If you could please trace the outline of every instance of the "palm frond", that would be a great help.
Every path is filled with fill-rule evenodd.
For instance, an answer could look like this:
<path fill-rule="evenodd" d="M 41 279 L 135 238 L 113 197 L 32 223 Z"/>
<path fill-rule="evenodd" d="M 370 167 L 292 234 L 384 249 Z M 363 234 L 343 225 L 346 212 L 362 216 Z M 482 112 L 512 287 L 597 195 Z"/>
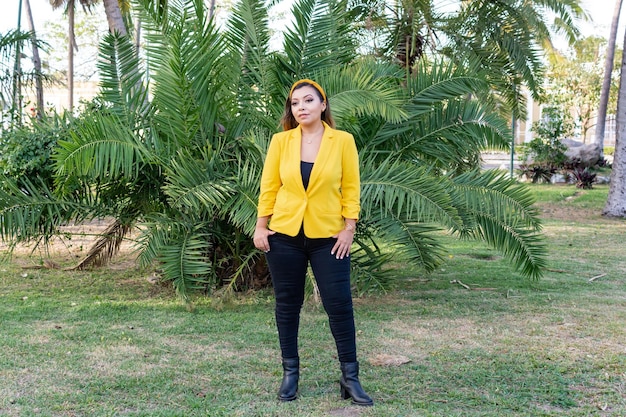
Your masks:
<path fill-rule="evenodd" d="M 432 111 L 425 117 L 417 119 L 423 123 L 416 122 L 414 133 L 401 136 L 398 140 L 398 148 L 396 152 L 407 160 L 419 160 L 426 163 L 431 163 L 449 172 L 459 172 L 479 168 L 481 152 L 488 148 L 508 149 L 510 136 L 508 128 L 503 119 L 493 113 L 487 113 L 477 101 L 464 101 L 452 101 L 443 106 L 433 106 Z M 396 131 L 392 126 L 388 126 L 384 134 Z"/>
<path fill-rule="evenodd" d="M 350 130 L 350 125 L 363 118 L 379 118 L 390 123 L 399 123 L 407 119 L 408 115 L 404 108 L 405 97 L 399 87 L 399 80 L 397 67 L 380 65 L 365 61 L 354 65 L 337 67 L 319 74 L 315 77 L 323 82 L 331 103 L 334 116 L 339 124 Z"/>
<path fill-rule="evenodd" d="M 0 56 L 2 59 L 2 61 L 9 59 L 14 51 L 16 46 L 21 43 L 32 41 L 34 34 L 33 32 L 28 32 L 16 30 L 10 30 L 0 35 Z"/>
<path fill-rule="evenodd" d="M 166 170 L 167 184 L 162 188 L 170 201 L 171 206 L 185 213 L 194 213 L 204 212 L 209 213 L 209 218 L 219 211 L 223 205 L 234 192 L 232 182 L 225 176 L 229 173 L 220 172 L 219 167 L 214 167 L 213 160 L 216 156 L 207 152 L 202 159 L 194 159 L 187 150 L 180 150 L 170 162 Z"/>
<path fill-rule="evenodd" d="M 171 0 L 135 0 L 139 6 L 137 9 L 141 17 L 142 25 L 147 23 L 151 30 L 157 27 L 167 27 L 169 20 L 169 10 L 168 6 Z"/>
<path fill-rule="evenodd" d="M 57 151 L 53 157 L 59 178 L 70 175 L 106 181 L 121 176 L 128 178 L 136 177 L 139 173 L 141 166 L 150 159 L 150 154 L 133 131 L 115 115 L 93 115 L 76 122 L 67 139 L 59 141 Z"/>
<path fill-rule="evenodd" d="M 536 207 L 533 206 L 534 198 L 526 186 L 495 171 L 475 172 L 466 173 L 452 179 L 450 190 L 460 214 L 466 220 L 463 229 L 454 229 L 462 235 L 483 240 L 505 255 L 524 275 L 535 279 L 540 278 L 546 265 L 546 248 L 541 230 L 541 224 Z"/>
<path fill-rule="evenodd" d="M 230 49 L 236 51 L 241 70 L 240 87 L 252 88 L 266 84 L 261 78 L 266 75 L 263 70 L 267 65 L 270 35 L 268 24 L 268 17 L 267 8 L 264 0 L 240 0 L 232 11 L 225 34 Z"/>
<path fill-rule="evenodd" d="M 456 18 L 451 20 L 452 24 L 446 32 L 454 46 L 448 53 L 450 58 L 461 66 L 471 66 L 485 77 L 494 88 L 495 92 L 505 97 L 505 102 L 510 105 L 509 110 L 518 115 L 521 109 L 516 100 L 515 86 L 525 85 L 536 100 L 542 93 L 542 78 L 544 70 L 543 55 L 541 51 L 541 45 L 550 38 L 550 32 L 545 22 L 545 15 L 538 10 L 542 8 L 534 2 L 521 2 L 517 0 L 504 0 L 496 2 L 465 2 L 462 10 Z"/>
<path fill-rule="evenodd" d="M 284 51 L 286 55 L 285 70 L 294 77 L 291 81 L 301 77 L 305 74 L 314 73 L 340 65 L 351 63 L 356 55 L 356 46 L 349 34 L 351 30 L 349 23 L 343 20 L 346 16 L 346 3 L 341 1 L 301 0 L 294 3 L 291 14 L 294 18 L 294 26 L 286 31 L 284 39 Z"/>
<path fill-rule="evenodd" d="M 452 205 L 443 180 L 429 174 L 427 169 L 390 158 L 380 163 L 366 158 L 362 161 L 361 178 L 361 197 L 362 205 L 361 210 L 364 218 L 384 218 L 389 217 L 396 218 L 405 217 L 421 222 L 437 222 L 448 227 L 460 226 L 460 221 Z"/>
<path fill-rule="evenodd" d="M 212 270 L 212 266 L 207 256 L 210 248 L 209 237 L 202 229 L 203 225 L 199 225 L 190 219 L 186 221 L 176 221 L 161 215 L 149 217 L 138 240 L 139 256 L 140 263 L 144 266 L 150 265 L 154 260 L 161 263 L 164 279 L 171 281 L 178 295 L 187 301 L 189 291 L 205 288 Z"/>
<path fill-rule="evenodd" d="M 446 62 L 442 60 L 432 63 L 422 60 L 417 65 L 413 76 L 409 78 L 407 88 L 411 97 L 408 111 L 415 117 L 428 113 L 432 110 L 432 106 L 450 100 L 462 98 L 468 98 L 490 88 L 482 77 L 467 71 L 451 62 Z"/>
<path fill-rule="evenodd" d="M 55 197 L 53 192 L 41 181 L 32 181 L 27 178 L 22 178 L 19 183 L 13 179 L 1 175 L 0 180 L 0 235 L 3 241 L 15 244 L 37 241 L 46 244 L 50 238 L 59 233 L 59 227 L 67 223 L 76 213 L 85 210 L 79 204 L 59 199 Z"/>
<path fill-rule="evenodd" d="M 372 250 L 369 246 L 360 244 L 356 235 L 355 237 L 355 249 L 351 251 L 350 257 L 352 258 L 351 267 L 351 275 L 355 290 L 360 294 L 371 292 L 382 292 L 390 290 L 393 286 L 395 279 L 393 270 L 384 267 L 395 260 L 394 254 L 389 252 L 385 253 Z"/>
<path fill-rule="evenodd" d="M 396 141 L 408 134 L 409 142 L 418 134 L 419 128 L 431 131 L 431 124 L 425 121 L 424 117 L 435 118 L 443 123 L 445 119 L 444 109 L 447 104 L 451 103 L 471 101 L 471 97 L 480 95 L 488 90 L 489 86 L 482 77 L 470 74 L 447 63 L 441 61 L 435 64 L 428 66 L 425 61 L 416 67 L 415 75 L 408 80 L 407 89 L 409 97 L 404 110 L 408 116 L 406 121 L 402 123 L 388 123 L 371 142 L 370 146 L 383 146 L 389 141 Z M 475 111 L 466 113 L 467 117 L 479 117 L 500 130 L 505 129 L 502 122 L 497 120 L 495 115 L 487 116 L 489 109 L 476 104 L 466 107 Z M 460 112 L 447 111 L 447 120 L 457 125 L 465 123 L 464 114 Z M 442 123 L 437 123 L 432 130 L 438 130 Z M 478 116 L 478 111 L 482 107 L 482 113 Z M 396 145 L 403 149 L 404 144 Z M 440 112 L 439 116 L 432 113 Z M 462 105 L 459 109 L 466 109 Z"/>
<path fill-rule="evenodd" d="M 110 105 L 110 111 L 114 112 L 120 117 L 128 117 L 127 124 L 134 126 L 144 117 L 149 110 L 148 95 L 148 90 L 143 83 L 145 75 L 141 68 L 137 50 L 129 37 L 117 33 L 105 35 L 100 45 L 98 67 L 100 78 L 100 94 L 104 101 Z"/>
<path fill-rule="evenodd" d="M 576 22 L 583 21 L 591 21 L 589 14 L 583 8 L 580 1 L 576 0 L 540 0 L 536 1 L 545 9 L 553 13 L 554 17 L 551 26 L 552 30 L 558 34 L 564 34 L 569 43 L 574 44 L 580 35 L 579 24 Z"/>
<path fill-rule="evenodd" d="M 371 19 L 381 19 L 387 23 L 383 26 L 386 30 L 380 42 L 379 53 L 383 53 L 389 60 L 403 67 L 407 72 L 411 72 L 414 63 L 426 53 L 427 49 L 435 47 L 437 28 L 444 19 L 434 6 L 432 0 L 412 0 L 395 2 L 391 6 L 384 2 L 378 3 L 386 6 L 383 10 L 375 12 L 374 17 L 366 16 Z"/>
<path fill-rule="evenodd" d="M 112 259 L 114 255 L 118 253 L 124 238 L 132 228 L 131 225 L 125 224 L 116 219 L 100 234 L 97 240 L 91 247 L 88 252 L 80 262 L 71 269 L 82 270 L 92 266 L 97 267 L 106 265 Z"/>
<path fill-rule="evenodd" d="M 220 92 L 224 83 L 222 75 L 227 73 L 220 58 L 223 53 L 224 46 L 213 22 L 206 22 L 202 2 L 178 1 L 169 6 L 167 19 L 153 21 L 148 24 L 154 29 L 146 35 L 148 45 L 147 50 L 153 84 L 153 105 L 155 109 L 152 126 L 162 136 L 164 141 L 174 145 L 170 150 L 182 147 L 199 146 L 203 141 L 212 139 L 217 134 L 220 115 Z"/>
<path fill-rule="evenodd" d="M 445 249 L 439 239 L 435 236 L 435 232 L 441 232 L 441 228 L 435 224 L 419 222 L 403 216 L 390 216 L 377 218 L 367 224 L 367 227 L 375 230 L 376 237 L 388 245 L 393 255 L 394 262 L 406 262 L 417 267 L 422 267 L 426 272 L 431 272 L 442 263 L 444 253 Z"/>
<path fill-rule="evenodd" d="M 234 191 L 220 210 L 221 218 L 228 219 L 230 224 L 239 229 L 248 236 L 252 236 L 255 228 L 260 181 L 264 156 L 271 136 L 263 128 L 253 128 L 247 132 L 245 136 L 236 142 L 237 146 L 234 150 L 231 162 L 233 170 L 234 179 L 233 183 Z"/>
<path fill-rule="evenodd" d="M 410 95 L 410 100 L 404 109 L 408 115 L 405 121 L 398 123 L 386 123 L 364 144 L 370 151 L 375 150 L 385 157 L 384 151 L 389 150 L 404 160 L 426 164 L 431 164 L 444 172 L 460 172 L 480 166 L 480 152 L 486 148 L 508 148 L 510 141 L 510 134 L 507 122 L 496 113 L 488 102 L 478 99 L 486 94 L 489 86 L 480 76 L 468 74 L 465 70 L 457 68 L 449 63 L 441 61 L 428 66 L 425 61 L 416 67 L 415 76 L 409 78 L 407 89 Z"/>
<path fill-rule="evenodd" d="M 538 99 L 543 88 L 542 83 L 543 76 L 545 69 L 543 58 L 544 54 L 539 45 L 526 33 L 519 31 L 517 33 L 502 35 L 497 33 L 494 37 L 499 44 L 499 50 L 506 54 L 502 59 L 506 59 L 509 64 L 502 67 L 506 76 L 509 80 L 513 80 L 517 77 L 521 77 L 524 83 L 533 94 L 534 99 Z M 513 88 L 502 91 L 503 95 L 513 93 Z"/>
<path fill-rule="evenodd" d="M 268 11 L 264 0 L 241 0 L 236 5 L 229 20 L 225 33 L 226 44 L 229 52 L 227 56 L 227 65 L 232 69 L 222 76 L 228 77 L 230 93 L 234 102 L 232 111 L 240 116 L 236 119 L 244 120 L 248 124 L 253 120 L 262 122 L 262 126 L 272 129 L 276 126 L 281 110 L 284 85 L 277 79 L 276 72 L 271 70 L 274 64 L 270 50 L 270 40 L 271 36 L 268 19 Z"/>

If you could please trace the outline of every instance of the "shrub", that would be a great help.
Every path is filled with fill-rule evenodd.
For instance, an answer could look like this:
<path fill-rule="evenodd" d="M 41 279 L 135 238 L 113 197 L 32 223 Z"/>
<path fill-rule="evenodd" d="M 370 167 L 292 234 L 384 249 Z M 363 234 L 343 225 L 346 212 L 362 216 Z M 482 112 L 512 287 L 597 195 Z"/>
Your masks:
<path fill-rule="evenodd" d="M 541 165 L 533 164 L 520 164 L 519 169 L 519 175 L 524 176 L 532 181 L 532 183 L 537 183 L 550 182 L 552 177 L 556 172 L 556 168 L 553 168 Z"/>
<path fill-rule="evenodd" d="M 0 139 L 0 172 L 6 176 L 18 180 L 22 178 L 41 179 L 46 185 L 51 186 L 53 181 L 53 166 L 50 160 L 51 154 L 57 142 L 61 128 L 57 125 L 40 122 L 36 122 L 33 126 L 26 125 L 11 130 L 5 131 Z"/>
<path fill-rule="evenodd" d="M 597 175 L 595 171 L 594 167 L 590 167 L 585 165 L 580 159 L 575 159 L 567 162 L 564 166 L 564 170 L 569 178 L 573 178 L 575 180 L 577 188 L 588 189 L 592 189 L 594 183 Z M 606 162 L 604 159 L 599 162 L 598 166 L 602 166 L 602 162 Z"/>
<path fill-rule="evenodd" d="M 591 189 L 595 180 L 597 174 L 587 167 L 583 168 L 578 167 L 570 171 L 576 180 L 576 184 L 577 188 L 587 189 Z"/>
<path fill-rule="evenodd" d="M 559 170 L 563 168 L 567 159 L 565 152 L 567 147 L 560 141 L 573 132 L 573 124 L 564 117 L 562 112 L 558 109 L 554 107 L 547 107 L 543 113 L 543 119 L 535 123 L 532 129 L 536 136 L 532 141 L 525 145 L 521 153 L 524 162 L 520 167 L 520 175 L 524 175 L 534 183 L 541 182 L 549 182 L 551 177 Z"/>

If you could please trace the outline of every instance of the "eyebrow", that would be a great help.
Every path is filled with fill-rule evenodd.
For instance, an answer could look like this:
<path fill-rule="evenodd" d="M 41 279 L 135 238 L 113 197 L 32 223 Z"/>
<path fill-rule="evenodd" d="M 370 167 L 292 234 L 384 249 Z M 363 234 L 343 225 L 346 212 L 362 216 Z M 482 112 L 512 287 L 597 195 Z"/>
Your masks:
<path fill-rule="evenodd" d="M 308 94 L 303 97 L 301 98 L 304 99 L 310 97 L 314 97 L 314 95 L 312 94 Z M 292 102 L 294 99 L 295 98 L 292 98 Z"/>

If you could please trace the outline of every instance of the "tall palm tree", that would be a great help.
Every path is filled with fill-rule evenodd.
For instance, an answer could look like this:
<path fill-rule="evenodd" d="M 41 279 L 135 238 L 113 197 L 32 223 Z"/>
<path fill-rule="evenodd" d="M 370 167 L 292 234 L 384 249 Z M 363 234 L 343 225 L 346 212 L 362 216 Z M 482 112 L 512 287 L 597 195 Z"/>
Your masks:
<path fill-rule="evenodd" d="M 68 70 L 67 75 L 68 97 L 68 107 L 70 111 L 73 109 L 74 95 L 74 51 L 78 49 L 76 41 L 74 28 L 75 26 L 75 14 L 76 0 L 49 0 L 54 10 L 63 6 L 68 17 Z M 91 8 L 98 0 L 78 0 L 79 4 L 83 7 L 84 10 L 90 10 Z"/>
<path fill-rule="evenodd" d="M 607 49 L 605 60 L 605 67 L 600 99 L 597 115 L 597 120 L 595 132 L 595 143 L 598 144 L 601 153 L 603 153 L 605 128 L 607 111 L 610 93 L 611 82 L 614 62 L 617 34 L 619 23 L 619 19 L 623 0 L 616 0 L 615 3 Z"/>
<path fill-rule="evenodd" d="M 478 171 L 480 150 L 487 146 L 506 147 L 508 127 L 487 102 L 467 98 L 486 95 L 490 87 L 484 79 L 444 60 L 417 66 L 409 76 L 398 64 L 358 58 L 351 17 L 345 1 L 301 0 L 293 6 L 294 24 L 285 34 L 281 52 L 271 51 L 268 12 L 261 0 L 241 0 L 236 6 L 223 34 L 218 32 L 213 22 L 209 22 L 202 1 L 171 0 L 166 15 L 150 0 L 138 1 L 148 38 L 151 85 L 137 91 L 137 81 L 145 79 L 130 39 L 111 33 L 103 44 L 101 66 L 102 92 L 95 111 L 77 119 L 56 152 L 57 180 L 54 190 L 42 190 L 37 184 L 8 182 L 0 192 L 0 216 L 6 219 L 0 232 L 6 240 L 30 239 L 55 230 L 63 221 L 110 215 L 129 227 L 141 222 L 140 259 L 146 264 L 159 260 L 164 275 L 184 297 L 190 289 L 250 284 L 268 276 L 261 255 L 251 244 L 263 156 L 277 125 L 290 84 L 298 78 L 315 77 L 326 87 L 338 125 L 356 136 L 362 165 L 362 216 L 355 239 L 354 267 L 361 289 L 385 285 L 384 265 L 392 256 L 379 248 L 383 242 L 399 256 L 430 271 L 443 261 L 445 250 L 438 237 L 443 232 L 487 242 L 508 257 L 525 276 L 538 278 L 546 261 L 538 219 L 527 188 L 496 173 Z"/>
<path fill-rule="evenodd" d="M 587 18 L 578 0 L 557 1 L 553 0 L 491 0 L 434 2 L 430 0 L 400 0 L 392 2 L 384 2 L 377 0 L 365 0 L 369 7 L 365 28 L 371 28 L 379 35 L 386 26 L 387 35 L 368 40 L 367 45 L 375 45 L 374 51 L 394 58 L 410 72 L 420 56 L 434 57 L 443 53 L 459 65 L 474 65 L 473 72 L 481 71 L 499 95 L 492 97 L 501 99 L 500 107 L 509 115 L 512 111 L 517 117 L 525 108 L 524 103 L 519 100 L 519 90 L 523 85 L 530 91 L 535 99 L 540 99 L 543 76 L 543 49 L 550 47 L 552 33 L 564 33 L 571 44 L 579 34 L 574 22 Z"/>
<path fill-rule="evenodd" d="M 110 33 L 118 33 L 124 36 L 128 33 L 120 5 L 120 0 L 102 0 L 104 5 L 105 11 L 107 18 Z M 128 12 L 129 5 L 127 0 L 123 2 L 126 11 Z"/>
<path fill-rule="evenodd" d="M 578 0 L 534 0 L 530 1 L 516 0 L 478 1 L 462 1 L 457 15 L 451 18 L 445 32 L 451 42 L 446 49 L 450 57 L 461 64 L 470 57 L 476 58 L 470 62 L 479 62 L 478 69 L 483 72 L 503 101 L 505 109 L 516 117 L 525 110 L 525 103 L 519 99 L 519 90 L 522 86 L 526 87 L 535 100 L 541 100 L 543 78 L 545 69 L 543 51 L 551 48 L 552 35 L 556 33 L 564 34 L 570 45 L 574 43 L 580 34 L 575 22 L 580 19 L 589 19 Z"/>
<path fill-rule="evenodd" d="M 38 45 L 32 12 L 30 5 L 30 0 L 24 0 L 24 3 L 29 29 L 32 33 L 32 39 L 31 43 L 32 53 L 32 58 L 35 74 L 36 107 L 36 115 L 38 119 L 42 119 L 44 114 L 44 103 L 43 80 L 43 76 Z"/>
<path fill-rule="evenodd" d="M 609 191 L 606 203 L 602 214 L 606 216 L 624 218 L 626 217 L 626 121 L 626 75 L 626 54 L 622 59 L 620 80 L 618 94 L 616 121 L 616 139 L 614 157 L 611 173 Z"/>
<path fill-rule="evenodd" d="M 8 122 L 9 127 L 18 127 L 22 125 L 22 96 L 21 91 L 24 84 L 29 84 L 34 82 L 40 74 L 33 71 L 24 71 L 20 63 L 16 61 L 21 60 L 21 52 L 25 43 L 29 42 L 39 46 L 39 42 L 35 37 L 33 32 L 23 32 L 19 30 L 11 30 L 5 33 L 0 33 L 0 106 L 3 110 L 2 117 L 2 123 Z"/>

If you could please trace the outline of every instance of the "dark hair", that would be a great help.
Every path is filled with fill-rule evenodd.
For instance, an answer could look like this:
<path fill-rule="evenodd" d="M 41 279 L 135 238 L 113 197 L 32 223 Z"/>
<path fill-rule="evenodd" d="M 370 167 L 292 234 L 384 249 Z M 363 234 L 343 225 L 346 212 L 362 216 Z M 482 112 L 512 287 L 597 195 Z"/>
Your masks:
<path fill-rule="evenodd" d="M 299 126 L 291 110 L 291 94 L 289 94 L 286 100 L 283 114 L 280 121 L 283 130 L 289 130 Z M 335 128 L 335 123 L 331 113 L 329 101 L 326 98 L 326 109 L 322 112 L 321 117 L 322 121 L 326 122 L 331 128 Z M 317 87 L 310 83 L 306 82 L 301 82 L 293 89 L 296 90 L 304 86 L 309 86 L 313 88 L 321 101 L 324 102 L 324 97 Z"/>

